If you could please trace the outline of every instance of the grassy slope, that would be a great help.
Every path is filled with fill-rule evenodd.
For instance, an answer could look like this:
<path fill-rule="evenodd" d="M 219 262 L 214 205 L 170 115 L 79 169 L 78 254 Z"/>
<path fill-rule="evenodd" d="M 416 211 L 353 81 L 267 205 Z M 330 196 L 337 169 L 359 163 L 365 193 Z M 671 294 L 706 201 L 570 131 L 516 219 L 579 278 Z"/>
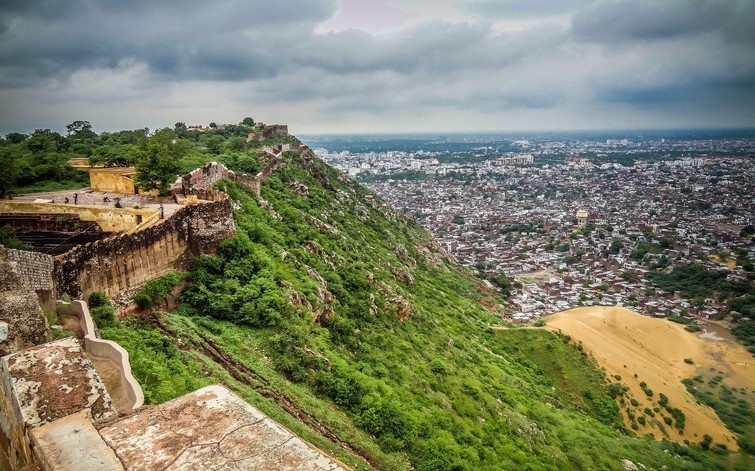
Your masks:
<path fill-rule="evenodd" d="M 170 351 L 177 362 L 148 361 L 152 353 L 133 338 L 125 343 L 134 358 L 139 381 L 154 371 L 156 381 L 144 383 L 148 398 L 159 402 L 211 381 L 222 380 L 255 405 L 311 441 L 357 468 L 414 469 L 622 469 L 621 458 L 640 462 L 653 469 L 713 469 L 704 453 L 670 444 L 623 435 L 594 417 L 610 422 L 598 405 L 607 392 L 593 366 L 551 333 L 496 333 L 488 327 L 500 322 L 496 315 L 480 307 L 494 302 L 474 278 L 433 252 L 430 236 L 415 223 L 369 203 L 366 190 L 343 178 L 319 161 L 306 164 L 297 156 L 287 155 L 287 163 L 264 184 L 265 205 L 231 183 L 225 189 L 238 204 L 236 215 L 239 236 L 223 244 L 220 257 L 202 257 L 195 265 L 183 308 L 162 318 L 165 343 L 152 342 L 153 352 Z M 397 320 L 397 294 L 410 301 L 412 312 L 404 322 Z M 285 411 L 288 400 L 312 419 L 305 427 Z M 141 327 L 118 327 L 105 334 L 121 342 L 129 331 L 140 335 Z M 243 372 L 221 367 L 211 349 L 243 366 Z M 332 306 L 334 314 L 320 325 L 313 322 L 309 304 L 318 313 Z M 312 270 L 322 277 L 337 301 L 323 303 L 321 287 Z M 322 427 L 351 445 L 348 451 L 323 436 Z M 288 186 L 293 180 L 308 186 L 309 196 L 301 195 Z M 549 345 L 564 362 L 548 358 Z M 288 299 L 300 299 L 305 306 L 293 307 Z M 144 330 L 158 337 L 164 335 L 154 330 Z"/>

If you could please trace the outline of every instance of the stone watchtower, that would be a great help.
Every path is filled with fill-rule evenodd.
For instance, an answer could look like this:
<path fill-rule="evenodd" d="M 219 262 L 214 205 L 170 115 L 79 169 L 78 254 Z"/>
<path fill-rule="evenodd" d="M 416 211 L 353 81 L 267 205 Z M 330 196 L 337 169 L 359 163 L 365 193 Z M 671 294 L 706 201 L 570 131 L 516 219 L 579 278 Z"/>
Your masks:
<path fill-rule="evenodd" d="M 578 227 L 584 227 L 587 225 L 588 215 L 588 211 L 583 209 L 581 209 L 576 212 L 576 214 L 578 222 Z"/>

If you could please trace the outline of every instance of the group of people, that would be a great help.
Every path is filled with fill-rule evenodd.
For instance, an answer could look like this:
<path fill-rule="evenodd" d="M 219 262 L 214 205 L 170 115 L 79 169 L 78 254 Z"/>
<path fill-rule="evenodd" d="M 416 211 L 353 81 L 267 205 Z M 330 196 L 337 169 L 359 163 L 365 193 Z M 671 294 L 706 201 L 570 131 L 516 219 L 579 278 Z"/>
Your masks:
<path fill-rule="evenodd" d="M 78 205 L 78 193 L 74 193 L 74 204 Z M 70 202 L 70 200 L 68 196 L 67 195 L 64 199 L 64 204 L 69 204 Z M 56 203 L 55 198 L 52 198 L 50 202 L 52 203 Z"/>

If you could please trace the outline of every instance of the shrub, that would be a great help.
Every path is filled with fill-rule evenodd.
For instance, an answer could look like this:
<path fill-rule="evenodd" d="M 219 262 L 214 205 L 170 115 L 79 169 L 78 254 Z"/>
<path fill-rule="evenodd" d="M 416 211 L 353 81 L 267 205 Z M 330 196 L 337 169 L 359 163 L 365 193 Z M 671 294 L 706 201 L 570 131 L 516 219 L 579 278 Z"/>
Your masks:
<path fill-rule="evenodd" d="M 106 328 L 112 325 L 115 321 L 115 310 L 111 303 L 107 303 L 109 304 L 99 306 L 92 309 L 90 309 L 90 313 L 97 327 L 101 329 Z"/>
<path fill-rule="evenodd" d="M 713 437 L 708 434 L 703 434 L 703 439 L 700 443 L 700 447 L 704 450 L 708 450 L 709 449 L 713 439 L 711 438 Z"/>
<path fill-rule="evenodd" d="M 668 398 L 665 394 L 661 393 L 659 393 L 659 400 L 658 404 L 662 407 L 666 407 L 668 404 Z"/>
<path fill-rule="evenodd" d="M 445 363 L 439 359 L 435 358 L 437 359 L 433 359 L 430 363 L 430 367 L 431 371 L 438 374 L 442 374 L 446 373 L 448 369 Z"/>
<path fill-rule="evenodd" d="M 109 304 L 110 304 L 110 300 L 105 293 L 96 291 L 91 293 L 88 299 L 88 305 L 90 309 L 95 308 Z"/>
<path fill-rule="evenodd" d="M 170 273 L 149 281 L 133 296 L 133 300 L 142 308 L 148 308 L 153 307 L 164 301 L 168 297 L 172 291 L 185 276 L 184 272 L 170 272 Z"/>
<path fill-rule="evenodd" d="M 695 364 L 694 360 L 690 358 L 686 358 L 685 357 L 684 362 L 688 364 L 693 365 Z"/>
<path fill-rule="evenodd" d="M 690 332 L 698 332 L 702 330 L 702 329 L 699 325 L 699 324 L 692 322 L 694 323 L 687 324 L 684 329 Z"/>

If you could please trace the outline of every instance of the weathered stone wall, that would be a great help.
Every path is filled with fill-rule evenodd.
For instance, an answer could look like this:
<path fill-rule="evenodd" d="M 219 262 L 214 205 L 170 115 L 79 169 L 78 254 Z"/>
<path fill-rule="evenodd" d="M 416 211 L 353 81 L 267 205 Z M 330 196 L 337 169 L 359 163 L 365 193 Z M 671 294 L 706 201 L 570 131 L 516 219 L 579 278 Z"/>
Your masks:
<path fill-rule="evenodd" d="M 0 259 L 15 264 L 15 271 L 19 278 L 18 281 L 23 288 L 36 291 L 49 291 L 53 290 L 53 281 L 52 277 L 53 265 L 53 257 L 49 255 L 35 252 L 26 251 L 3 248 L 0 248 Z"/>
<path fill-rule="evenodd" d="M 192 256 L 214 252 L 221 242 L 236 233 L 229 199 L 183 207 L 168 219 L 138 232 L 125 234 L 83 245 L 55 258 L 54 281 L 58 295 L 68 294 L 75 299 L 86 299 L 93 291 L 101 291 L 111 296 L 140 286 L 150 279 L 160 276 L 172 270 L 186 268 Z"/>
<path fill-rule="evenodd" d="M 28 252 L 5 249 L 0 249 L 0 356 L 39 344 L 49 340 L 46 319 L 40 307 L 38 296 L 34 293 L 34 287 L 45 288 L 44 292 L 52 298 L 51 266 L 44 262 L 51 262 L 51 257 L 47 260 L 38 261 L 44 255 Z M 40 272 L 35 272 L 34 263 L 39 261 L 37 268 Z M 8 254 L 17 261 L 8 261 Z"/>
<path fill-rule="evenodd" d="M 277 155 L 274 160 L 264 169 L 255 175 L 245 174 L 240 174 L 230 170 L 222 164 L 214 162 L 208 163 L 203 167 L 197 169 L 182 177 L 182 191 L 184 195 L 195 195 L 200 199 L 214 201 L 220 198 L 223 193 L 212 190 L 213 185 L 224 178 L 228 178 L 244 186 L 260 197 L 261 191 L 261 186 L 265 179 L 269 177 L 272 172 L 283 164 L 283 158 Z M 291 149 L 291 145 L 287 145 L 287 150 Z M 306 146 L 297 146 L 297 148 L 302 147 Z"/>
<path fill-rule="evenodd" d="M 33 461 L 30 449 L 26 444 L 23 421 L 23 416 L 18 405 L 13 399 L 13 392 L 12 379 L 6 362 L 0 359 L 0 470 L 7 470 L 20 469 Z"/>
<path fill-rule="evenodd" d="M 184 195 L 197 194 L 204 191 L 212 190 L 213 185 L 224 178 L 232 178 L 233 172 L 223 165 L 216 162 L 210 162 L 204 166 L 196 169 L 182 177 L 182 187 Z"/>

